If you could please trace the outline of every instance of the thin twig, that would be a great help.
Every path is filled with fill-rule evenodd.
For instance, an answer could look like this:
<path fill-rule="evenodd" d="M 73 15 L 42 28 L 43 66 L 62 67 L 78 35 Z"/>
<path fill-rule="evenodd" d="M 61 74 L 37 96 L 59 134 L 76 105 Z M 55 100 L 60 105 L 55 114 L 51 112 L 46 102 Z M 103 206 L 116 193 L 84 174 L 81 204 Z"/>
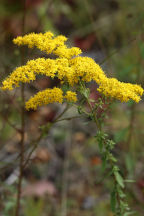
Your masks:
<path fill-rule="evenodd" d="M 3 112 L 0 112 L 1 116 L 8 125 L 19 133 L 21 133 L 21 129 L 17 128 L 15 125 L 10 122 L 8 118 L 4 115 L 3 116 Z"/>
<path fill-rule="evenodd" d="M 62 184 L 61 199 L 61 216 L 67 216 L 67 195 L 68 179 L 68 172 L 69 164 L 70 156 L 70 152 L 72 141 L 71 143 L 72 138 L 70 134 L 69 134 L 67 138 L 67 141 L 65 143 L 65 155 L 63 163 L 63 169 Z"/>
<path fill-rule="evenodd" d="M 24 152 L 24 142 L 25 126 L 25 109 L 24 107 L 25 101 L 24 88 L 25 86 L 22 82 L 21 89 L 21 96 L 22 100 L 21 113 L 21 134 L 20 151 L 21 152 L 20 157 L 19 172 L 18 185 L 17 198 L 16 207 L 15 216 L 19 216 L 20 212 L 20 206 L 21 194 L 22 184 L 23 172 Z M 24 35 L 25 23 L 26 9 L 25 0 L 23 0 L 23 4 L 24 10 L 22 24 L 22 32 Z M 24 63 L 24 51 L 22 48 L 21 53 L 21 60 L 22 66 Z"/>
<path fill-rule="evenodd" d="M 26 160 L 25 161 L 23 165 L 23 167 L 24 169 L 27 165 L 31 157 L 31 156 L 37 147 L 38 143 L 40 142 L 43 137 L 43 133 L 41 133 L 39 137 L 35 140 L 30 143 L 30 145 L 33 145 L 33 147 L 31 151 L 29 153 Z M 59 121 L 59 120 L 65 113 L 65 112 L 71 107 L 67 104 L 65 108 L 55 119 L 51 124 L 50 122 L 49 128 L 48 126 L 47 133 L 48 133 L 51 128 L 55 123 Z M 47 124 L 44 126 L 47 127 Z"/>
<path fill-rule="evenodd" d="M 63 115 L 70 107 L 68 103 L 65 108 L 60 115 L 59 115 L 54 119 L 53 123 L 58 122 L 56 121 L 62 117 L 60 116 L 64 116 Z"/>
<path fill-rule="evenodd" d="M 57 122 L 70 120 L 77 118 L 81 118 L 81 116 L 73 116 L 71 117 L 63 118 L 56 121 Z"/>

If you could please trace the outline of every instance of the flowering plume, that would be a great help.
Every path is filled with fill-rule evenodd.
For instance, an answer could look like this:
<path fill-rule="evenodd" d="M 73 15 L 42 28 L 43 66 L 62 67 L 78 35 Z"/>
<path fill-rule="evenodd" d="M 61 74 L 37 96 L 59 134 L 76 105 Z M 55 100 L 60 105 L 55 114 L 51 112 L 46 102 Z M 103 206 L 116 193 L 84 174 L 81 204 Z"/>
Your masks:
<path fill-rule="evenodd" d="M 37 34 L 33 33 L 26 35 L 22 37 L 20 36 L 12 41 L 19 46 L 22 45 L 26 45 L 30 48 L 36 47 L 42 51 L 46 52 L 48 54 L 54 54 L 57 56 L 56 59 L 44 58 L 39 58 L 35 60 L 31 60 L 26 63 L 26 65 L 16 68 L 3 82 L 2 90 L 10 89 L 11 91 L 14 87 L 18 87 L 20 83 L 28 83 L 35 80 L 37 75 L 41 74 L 52 78 L 57 77 L 62 83 L 66 83 L 72 88 L 77 88 L 80 81 L 87 82 L 94 80 L 99 86 L 97 90 L 103 94 L 108 97 L 116 98 L 122 102 L 126 102 L 131 99 L 135 101 L 135 102 L 139 102 L 143 93 L 143 89 L 139 85 L 121 82 L 114 78 L 108 78 L 103 71 L 99 65 L 95 63 L 94 59 L 87 57 L 80 57 L 81 51 L 80 49 L 76 47 L 68 48 L 66 44 L 67 38 L 61 35 L 56 37 L 50 32 L 43 33 Z M 61 89 L 62 88 L 55 88 L 51 89 L 47 89 L 37 93 L 37 94 L 29 99 L 26 103 L 26 109 L 37 109 L 38 106 L 46 105 L 47 104 L 56 102 L 61 103 L 65 100 L 69 102 L 76 102 L 77 100 L 76 92 L 68 90 L 65 95 Z"/>

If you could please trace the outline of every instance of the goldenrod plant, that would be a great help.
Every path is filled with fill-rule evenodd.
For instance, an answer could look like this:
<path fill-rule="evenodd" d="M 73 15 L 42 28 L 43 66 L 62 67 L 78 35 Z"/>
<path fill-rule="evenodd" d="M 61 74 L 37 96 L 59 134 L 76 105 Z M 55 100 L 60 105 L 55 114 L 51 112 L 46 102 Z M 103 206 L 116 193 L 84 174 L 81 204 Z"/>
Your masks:
<path fill-rule="evenodd" d="M 66 44 L 67 38 L 61 35 L 56 37 L 50 32 L 43 33 L 45 34 L 39 33 L 40 34 L 32 33 L 24 36 L 20 36 L 13 40 L 14 44 L 19 46 L 26 45 L 30 48 L 36 47 L 47 54 L 48 54 L 48 58 L 38 58 L 34 60 L 29 60 L 24 66 L 18 67 L 3 81 L 1 89 L 4 90 L 11 90 L 20 85 L 20 83 L 29 83 L 35 81 L 38 75 L 44 75 L 52 78 L 52 79 L 56 77 L 59 81 L 59 87 L 49 88 L 39 92 L 30 98 L 25 104 L 25 108 L 28 110 L 36 110 L 40 106 L 46 105 L 52 103 L 68 103 L 66 108 L 53 123 L 60 119 L 69 106 L 76 105 L 80 115 L 83 115 L 95 122 L 97 128 L 95 137 L 99 146 L 101 157 L 103 162 L 102 165 L 102 169 L 108 168 L 108 176 L 113 178 L 113 187 L 111 191 L 111 208 L 115 216 L 127 216 L 133 214 L 126 201 L 126 196 L 124 190 L 125 184 L 119 168 L 117 164 L 117 160 L 113 154 L 113 149 L 115 144 L 103 130 L 102 125 L 104 119 L 97 117 L 97 109 L 103 106 L 103 103 L 111 103 L 113 98 L 123 102 L 127 102 L 131 99 L 137 103 L 140 101 L 143 94 L 143 89 L 140 85 L 121 82 L 114 78 L 108 78 L 103 70 L 92 58 L 80 56 L 82 52 L 79 48 L 75 47 L 69 48 Z M 90 98 L 90 90 L 85 86 L 93 80 L 99 87 L 95 90 L 101 93 L 101 99 L 96 102 L 92 105 L 93 102 Z M 89 112 L 85 108 L 84 103 L 87 103 L 89 107 Z M 55 55 L 55 59 L 49 58 L 50 54 Z M 103 110 L 103 114 L 105 114 L 105 110 Z"/>

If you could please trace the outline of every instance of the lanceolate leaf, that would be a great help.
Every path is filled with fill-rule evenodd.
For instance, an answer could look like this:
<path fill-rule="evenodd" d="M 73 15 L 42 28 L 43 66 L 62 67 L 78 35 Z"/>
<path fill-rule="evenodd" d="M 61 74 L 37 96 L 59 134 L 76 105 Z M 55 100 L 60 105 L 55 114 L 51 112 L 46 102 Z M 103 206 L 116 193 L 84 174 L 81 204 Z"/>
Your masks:
<path fill-rule="evenodd" d="M 124 184 L 122 176 L 118 173 L 120 172 L 114 172 L 114 174 L 116 178 L 117 183 L 123 188 L 124 188 Z"/>

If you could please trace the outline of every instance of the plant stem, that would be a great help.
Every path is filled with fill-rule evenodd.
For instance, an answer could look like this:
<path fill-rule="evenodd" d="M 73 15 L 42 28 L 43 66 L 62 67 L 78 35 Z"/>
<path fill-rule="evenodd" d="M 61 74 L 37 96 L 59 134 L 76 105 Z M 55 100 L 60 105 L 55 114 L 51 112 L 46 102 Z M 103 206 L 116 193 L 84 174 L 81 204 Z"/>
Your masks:
<path fill-rule="evenodd" d="M 21 192 L 22 185 L 23 171 L 24 154 L 24 140 L 25 126 L 25 122 L 24 107 L 24 85 L 22 85 L 21 90 L 21 94 L 23 105 L 22 103 L 21 122 L 21 136 L 20 149 L 21 147 L 20 152 L 21 152 L 20 155 L 19 173 L 18 185 L 17 198 L 16 209 L 15 216 L 19 216 L 20 208 Z"/>
<path fill-rule="evenodd" d="M 133 103 L 130 110 L 131 111 L 130 118 L 129 129 L 129 133 L 127 141 L 127 146 L 129 149 L 129 146 L 131 142 L 134 131 L 135 116 L 136 106 L 136 105 L 137 104 Z"/>
<path fill-rule="evenodd" d="M 25 86 L 22 82 L 21 89 L 21 98 L 22 102 L 21 109 L 21 133 L 20 150 L 20 157 L 19 172 L 18 185 L 17 192 L 17 196 L 16 207 L 15 216 L 19 216 L 20 214 L 20 206 L 21 196 L 22 182 L 23 174 L 24 166 L 23 168 L 24 156 L 24 143 L 25 127 L 25 110 L 24 106 L 25 102 L 25 98 L 24 91 Z M 25 0 L 23 0 L 23 7 L 24 9 L 22 23 L 22 34 L 24 34 L 25 24 L 26 7 L 25 4 L 26 3 Z M 24 51 L 22 48 L 21 53 L 21 60 L 22 66 L 24 63 Z"/>
<path fill-rule="evenodd" d="M 63 170 L 62 181 L 62 185 L 61 200 L 62 200 L 61 203 L 61 211 L 60 215 L 63 216 L 67 216 L 67 197 L 68 181 L 68 172 L 70 157 L 70 153 L 72 136 L 70 135 L 73 133 L 69 133 L 71 134 L 68 134 L 67 139 L 65 143 L 65 155 L 63 163 Z M 73 128 L 71 127 L 70 127 L 71 129 Z"/>
<path fill-rule="evenodd" d="M 56 121 L 57 122 L 66 121 L 78 118 L 81 118 L 81 116 L 73 116 L 71 117 L 63 118 Z"/>
<path fill-rule="evenodd" d="M 88 98 L 87 101 L 87 102 L 91 111 L 93 114 L 94 120 L 96 124 L 98 130 L 101 131 L 101 126 L 98 120 L 95 112 L 93 112 L 93 109 L 89 100 Z"/>

